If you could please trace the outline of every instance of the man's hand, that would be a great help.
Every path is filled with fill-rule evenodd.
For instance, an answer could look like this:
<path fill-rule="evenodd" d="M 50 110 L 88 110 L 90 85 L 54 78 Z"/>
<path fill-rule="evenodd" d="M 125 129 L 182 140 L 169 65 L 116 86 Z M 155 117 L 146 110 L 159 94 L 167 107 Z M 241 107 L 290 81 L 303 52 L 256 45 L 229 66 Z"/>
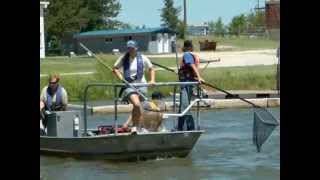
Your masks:
<path fill-rule="evenodd" d="M 114 75 L 121 81 L 124 82 L 124 79 L 122 75 L 121 74 L 121 73 L 118 68 L 114 67 L 113 70 Z"/>
<path fill-rule="evenodd" d="M 151 80 L 147 83 L 150 84 L 151 86 L 155 86 L 155 81 L 154 80 Z"/>
<path fill-rule="evenodd" d="M 44 102 L 40 100 L 40 112 L 45 106 Z"/>
<path fill-rule="evenodd" d="M 198 82 L 201 84 L 205 82 L 205 80 L 200 77 L 199 79 L 198 77 Z"/>
<path fill-rule="evenodd" d="M 125 123 L 121 126 L 125 129 L 127 129 L 128 128 L 128 124 L 126 123 Z"/>

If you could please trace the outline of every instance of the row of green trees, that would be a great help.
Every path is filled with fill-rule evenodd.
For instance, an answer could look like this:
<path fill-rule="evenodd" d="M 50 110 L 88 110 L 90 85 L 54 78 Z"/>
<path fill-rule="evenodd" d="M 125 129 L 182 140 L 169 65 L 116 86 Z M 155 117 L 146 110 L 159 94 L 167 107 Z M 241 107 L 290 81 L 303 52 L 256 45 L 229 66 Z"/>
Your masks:
<path fill-rule="evenodd" d="M 217 21 L 212 21 L 208 22 L 209 29 L 209 33 L 218 36 L 223 36 L 227 34 L 236 35 L 238 36 L 242 34 L 258 33 L 262 33 L 265 31 L 264 26 L 265 24 L 264 11 L 256 11 L 250 13 L 246 15 L 245 14 L 241 14 L 232 18 L 232 21 L 228 25 L 224 25 L 220 16 Z M 173 0 L 164 0 L 164 7 L 162 8 L 161 19 L 163 23 L 162 26 L 165 26 L 175 30 L 178 32 L 180 38 L 184 38 L 186 28 L 182 20 L 178 18 L 181 13 L 181 7 L 174 7 Z"/>
<path fill-rule="evenodd" d="M 265 31 L 265 23 L 264 12 L 262 11 L 257 11 L 247 14 L 249 15 L 241 14 L 232 18 L 232 20 L 228 25 L 224 25 L 220 16 L 217 21 L 211 21 L 208 23 L 209 29 L 209 33 L 218 36 L 223 36 L 227 34 L 237 35 L 238 36 L 242 34 L 260 33 Z"/>

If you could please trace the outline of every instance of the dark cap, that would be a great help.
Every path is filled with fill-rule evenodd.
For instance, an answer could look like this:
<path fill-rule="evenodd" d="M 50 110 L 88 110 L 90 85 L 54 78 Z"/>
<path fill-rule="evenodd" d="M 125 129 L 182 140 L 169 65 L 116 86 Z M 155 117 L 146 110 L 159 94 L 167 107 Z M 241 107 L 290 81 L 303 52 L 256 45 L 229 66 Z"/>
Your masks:
<path fill-rule="evenodd" d="M 191 40 L 185 40 L 184 43 L 184 48 L 192 48 L 193 47 L 192 42 Z"/>
<path fill-rule="evenodd" d="M 152 94 L 152 99 L 159 99 L 163 98 L 163 97 L 162 93 L 158 91 L 154 91 Z"/>

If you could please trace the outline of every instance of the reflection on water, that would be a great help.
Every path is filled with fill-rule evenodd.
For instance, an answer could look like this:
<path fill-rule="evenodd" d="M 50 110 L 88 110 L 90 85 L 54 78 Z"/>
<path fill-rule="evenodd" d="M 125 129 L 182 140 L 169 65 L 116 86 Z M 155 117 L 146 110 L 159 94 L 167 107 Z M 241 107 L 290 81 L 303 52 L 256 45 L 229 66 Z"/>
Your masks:
<path fill-rule="evenodd" d="M 199 139 L 188 158 L 179 158 L 161 159 L 136 162 L 122 162 L 120 163 L 97 159 L 93 160 L 78 160 L 70 158 L 61 158 L 40 156 L 40 176 L 44 179 L 71 179 L 82 180 L 93 179 L 97 180 L 102 179 L 167 179 L 171 180 L 178 179 L 241 179 L 251 179 L 268 180 L 280 179 L 280 129 L 278 126 L 270 137 L 262 147 L 261 153 L 257 153 L 255 147 L 252 142 L 252 133 L 253 113 L 252 109 L 225 109 L 201 113 L 201 125 L 206 131 Z M 112 118 L 110 116 L 94 116 L 89 122 L 89 127 L 93 128 L 104 120 Z M 280 111 L 279 107 L 270 109 L 275 116 L 279 119 Z M 124 121 L 128 115 L 120 115 L 120 121 Z M 171 126 L 173 122 L 165 122 Z"/>

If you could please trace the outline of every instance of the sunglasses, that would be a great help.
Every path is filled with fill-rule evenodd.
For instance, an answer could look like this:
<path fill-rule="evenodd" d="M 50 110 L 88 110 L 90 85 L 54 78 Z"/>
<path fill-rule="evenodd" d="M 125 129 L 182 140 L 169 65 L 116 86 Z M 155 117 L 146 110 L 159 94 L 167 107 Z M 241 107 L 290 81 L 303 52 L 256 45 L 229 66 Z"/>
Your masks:
<path fill-rule="evenodd" d="M 57 84 L 57 81 L 53 82 L 49 82 L 49 84 Z"/>

